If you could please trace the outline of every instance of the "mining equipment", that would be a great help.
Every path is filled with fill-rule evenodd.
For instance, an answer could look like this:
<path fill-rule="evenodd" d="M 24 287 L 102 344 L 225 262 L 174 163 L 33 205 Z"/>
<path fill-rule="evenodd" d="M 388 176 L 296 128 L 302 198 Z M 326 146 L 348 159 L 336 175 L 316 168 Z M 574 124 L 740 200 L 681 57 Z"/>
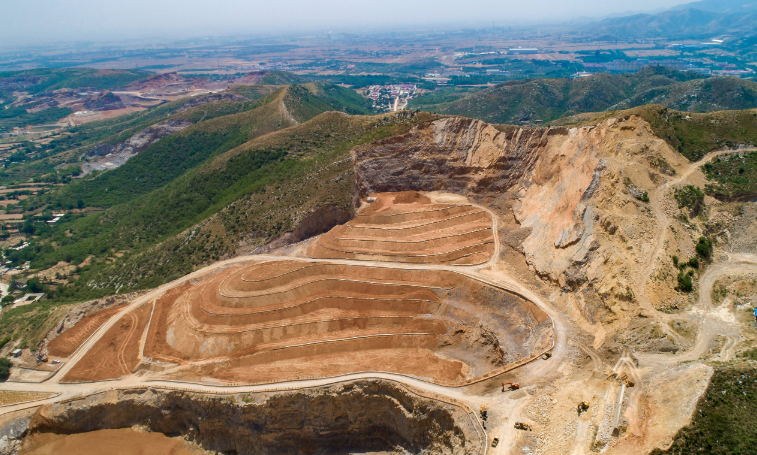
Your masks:
<path fill-rule="evenodd" d="M 546 352 L 540 357 L 544 360 L 548 360 L 547 359 L 551 358 L 552 354 L 551 352 Z"/>
<path fill-rule="evenodd" d="M 497 447 L 498 443 L 499 443 L 499 439 L 495 437 L 492 441 L 492 442 L 491 446 L 493 447 Z"/>
<path fill-rule="evenodd" d="M 48 352 L 43 342 L 39 347 L 37 351 L 36 359 L 39 363 L 40 362 L 46 363 L 48 360 Z"/>
<path fill-rule="evenodd" d="M 502 385 L 502 392 L 504 392 L 506 391 L 505 387 L 506 385 L 508 386 L 508 390 L 512 391 L 517 390 L 520 388 L 519 383 L 507 382 L 503 382 Z"/>
<path fill-rule="evenodd" d="M 480 408 L 480 415 L 482 420 L 485 421 L 487 420 L 488 416 L 487 409 L 485 405 L 481 405 Z"/>
<path fill-rule="evenodd" d="M 582 402 L 577 405 L 577 412 L 579 416 L 584 412 L 588 410 L 589 408 L 589 403 L 585 401 Z"/>
<path fill-rule="evenodd" d="M 532 431 L 532 429 L 531 425 L 521 422 L 516 422 L 514 426 L 515 429 L 517 429 L 525 431 Z"/>

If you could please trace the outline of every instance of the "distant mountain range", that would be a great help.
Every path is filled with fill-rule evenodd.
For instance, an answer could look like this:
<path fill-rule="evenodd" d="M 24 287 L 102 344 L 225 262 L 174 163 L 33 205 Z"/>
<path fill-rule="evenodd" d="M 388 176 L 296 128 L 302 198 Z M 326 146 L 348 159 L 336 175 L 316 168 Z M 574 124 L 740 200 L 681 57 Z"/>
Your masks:
<path fill-rule="evenodd" d="M 672 11 L 678 10 L 695 9 L 703 11 L 726 14 L 750 12 L 757 12 L 757 1 L 751 0 L 704 0 L 676 6 L 670 9 Z"/>
<path fill-rule="evenodd" d="M 681 5 L 657 14 L 639 14 L 610 18 L 581 26 L 580 34 L 604 39 L 653 38 L 663 37 L 677 39 L 701 39 L 710 38 L 720 35 L 736 35 L 740 34 L 753 35 L 757 24 L 757 1 L 749 0 L 702 0 L 702 1 Z"/>
<path fill-rule="evenodd" d="M 435 104 L 423 104 L 423 97 L 413 100 L 410 107 L 445 114 L 460 115 L 493 123 L 519 123 L 523 121 L 542 121 L 547 122 L 576 114 L 628 108 L 649 104 L 657 104 L 678 110 L 692 112 L 708 112 L 722 110 L 757 108 L 757 82 L 729 77 L 707 78 L 692 72 L 685 73 L 658 66 L 651 66 L 631 75 L 596 74 L 590 77 L 574 79 L 534 79 L 510 81 L 466 96 L 450 102 Z"/>

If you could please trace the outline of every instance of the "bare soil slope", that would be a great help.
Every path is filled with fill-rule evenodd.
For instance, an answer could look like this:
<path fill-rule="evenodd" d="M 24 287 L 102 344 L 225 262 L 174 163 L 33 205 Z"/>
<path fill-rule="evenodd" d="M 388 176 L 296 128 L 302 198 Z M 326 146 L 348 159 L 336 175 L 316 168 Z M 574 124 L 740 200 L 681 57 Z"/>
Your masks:
<path fill-rule="evenodd" d="M 484 210 L 471 205 L 447 204 L 435 204 L 427 197 L 414 192 L 374 194 L 358 213 L 355 219 L 336 227 L 320 237 L 307 253 L 312 258 L 338 258 L 411 263 L 440 263 L 464 265 L 480 264 L 490 259 L 494 251 L 491 216 Z"/>

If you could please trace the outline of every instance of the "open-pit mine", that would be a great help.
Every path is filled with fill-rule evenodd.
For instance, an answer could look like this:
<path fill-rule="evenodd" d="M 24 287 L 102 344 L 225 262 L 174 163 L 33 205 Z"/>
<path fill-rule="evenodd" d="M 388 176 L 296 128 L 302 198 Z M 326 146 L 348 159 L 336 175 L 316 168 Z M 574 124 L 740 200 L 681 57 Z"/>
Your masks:
<path fill-rule="evenodd" d="M 677 297 L 662 279 L 672 266 L 660 259 L 695 246 L 671 204 L 673 188 L 702 178 L 699 163 L 690 163 L 655 135 L 640 117 L 614 118 L 583 128 L 502 128 L 463 118 L 441 118 L 414 126 L 407 134 L 354 148 L 354 215 L 347 222 L 319 230 L 322 234 L 261 254 L 230 258 L 122 302 L 82 304 L 47 336 L 48 355 L 61 366 L 25 382 L 4 382 L 0 391 L 36 394 L 1 407 L 0 453 L 104 453 L 115 444 L 121 453 L 159 453 L 318 454 L 375 453 L 452 454 L 638 454 L 665 447 L 689 420 L 713 370 L 696 360 L 717 348 L 717 333 L 734 340 L 741 336 L 737 318 L 728 318 L 708 300 L 715 274 L 757 272 L 755 255 L 730 250 L 701 278 L 703 288 L 690 313 L 675 316 L 659 310 Z M 677 349 L 629 340 L 628 332 L 652 326 Z M 663 174 L 650 164 L 662 160 L 674 171 Z M 726 343 L 716 354 L 728 359 L 733 345 Z M 646 203 L 632 193 L 650 194 Z"/>

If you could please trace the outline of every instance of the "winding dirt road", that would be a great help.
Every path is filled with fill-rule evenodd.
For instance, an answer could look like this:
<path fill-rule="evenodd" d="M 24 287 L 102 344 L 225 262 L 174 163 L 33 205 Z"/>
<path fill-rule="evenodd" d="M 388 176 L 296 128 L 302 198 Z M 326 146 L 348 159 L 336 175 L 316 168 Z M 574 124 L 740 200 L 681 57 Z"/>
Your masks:
<path fill-rule="evenodd" d="M 90 336 L 53 377 L 42 383 L 0 383 L 0 390 L 36 391 L 60 394 L 45 400 L 2 407 L 0 414 L 114 389 L 149 387 L 210 393 L 239 393 L 292 390 L 324 386 L 346 381 L 365 379 L 380 379 L 397 382 L 442 400 L 476 410 L 483 404 L 496 405 L 504 423 L 522 410 L 524 403 L 505 396 L 493 399 L 470 392 L 470 386 L 458 387 L 447 387 L 409 376 L 379 372 L 365 372 L 318 379 L 279 382 L 270 384 L 232 386 L 168 381 L 137 375 L 126 375 L 117 380 L 72 384 L 59 382 L 119 320 L 140 306 L 152 302 L 173 286 L 233 266 L 255 261 L 297 261 L 309 263 L 331 263 L 358 266 L 366 266 L 413 270 L 450 271 L 518 295 L 534 303 L 551 317 L 554 325 L 555 337 L 552 357 L 548 360 L 538 360 L 529 366 L 530 374 L 541 375 L 558 367 L 567 350 L 567 335 L 566 322 L 561 314 L 539 296 L 513 277 L 495 271 L 494 266 L 499 258 L 501 247 L 498 230 L 499 224 L 498 217 L 489 209 L 476 205 L 491 215 L 495 249 L 491 259 L 480 265 L 472 266 L 395 263 L 362 260 L 334 259 L 329 260 L 270 255 L 260 255 L 240 257 L 217 263 L 154 290 L 140 297 L 105 322 Z M 511 432 L 510 424 L 496 428 L 500 437 Z M 502 443 L 496 452 L 504 451 L 508 443 Z M 482 435 L 486 433 L 482 423 L 477 421 Z M 125 362 L 119 352 L 120 363 Z M 145 342 L 140 338 L 140 348 Z"/>

